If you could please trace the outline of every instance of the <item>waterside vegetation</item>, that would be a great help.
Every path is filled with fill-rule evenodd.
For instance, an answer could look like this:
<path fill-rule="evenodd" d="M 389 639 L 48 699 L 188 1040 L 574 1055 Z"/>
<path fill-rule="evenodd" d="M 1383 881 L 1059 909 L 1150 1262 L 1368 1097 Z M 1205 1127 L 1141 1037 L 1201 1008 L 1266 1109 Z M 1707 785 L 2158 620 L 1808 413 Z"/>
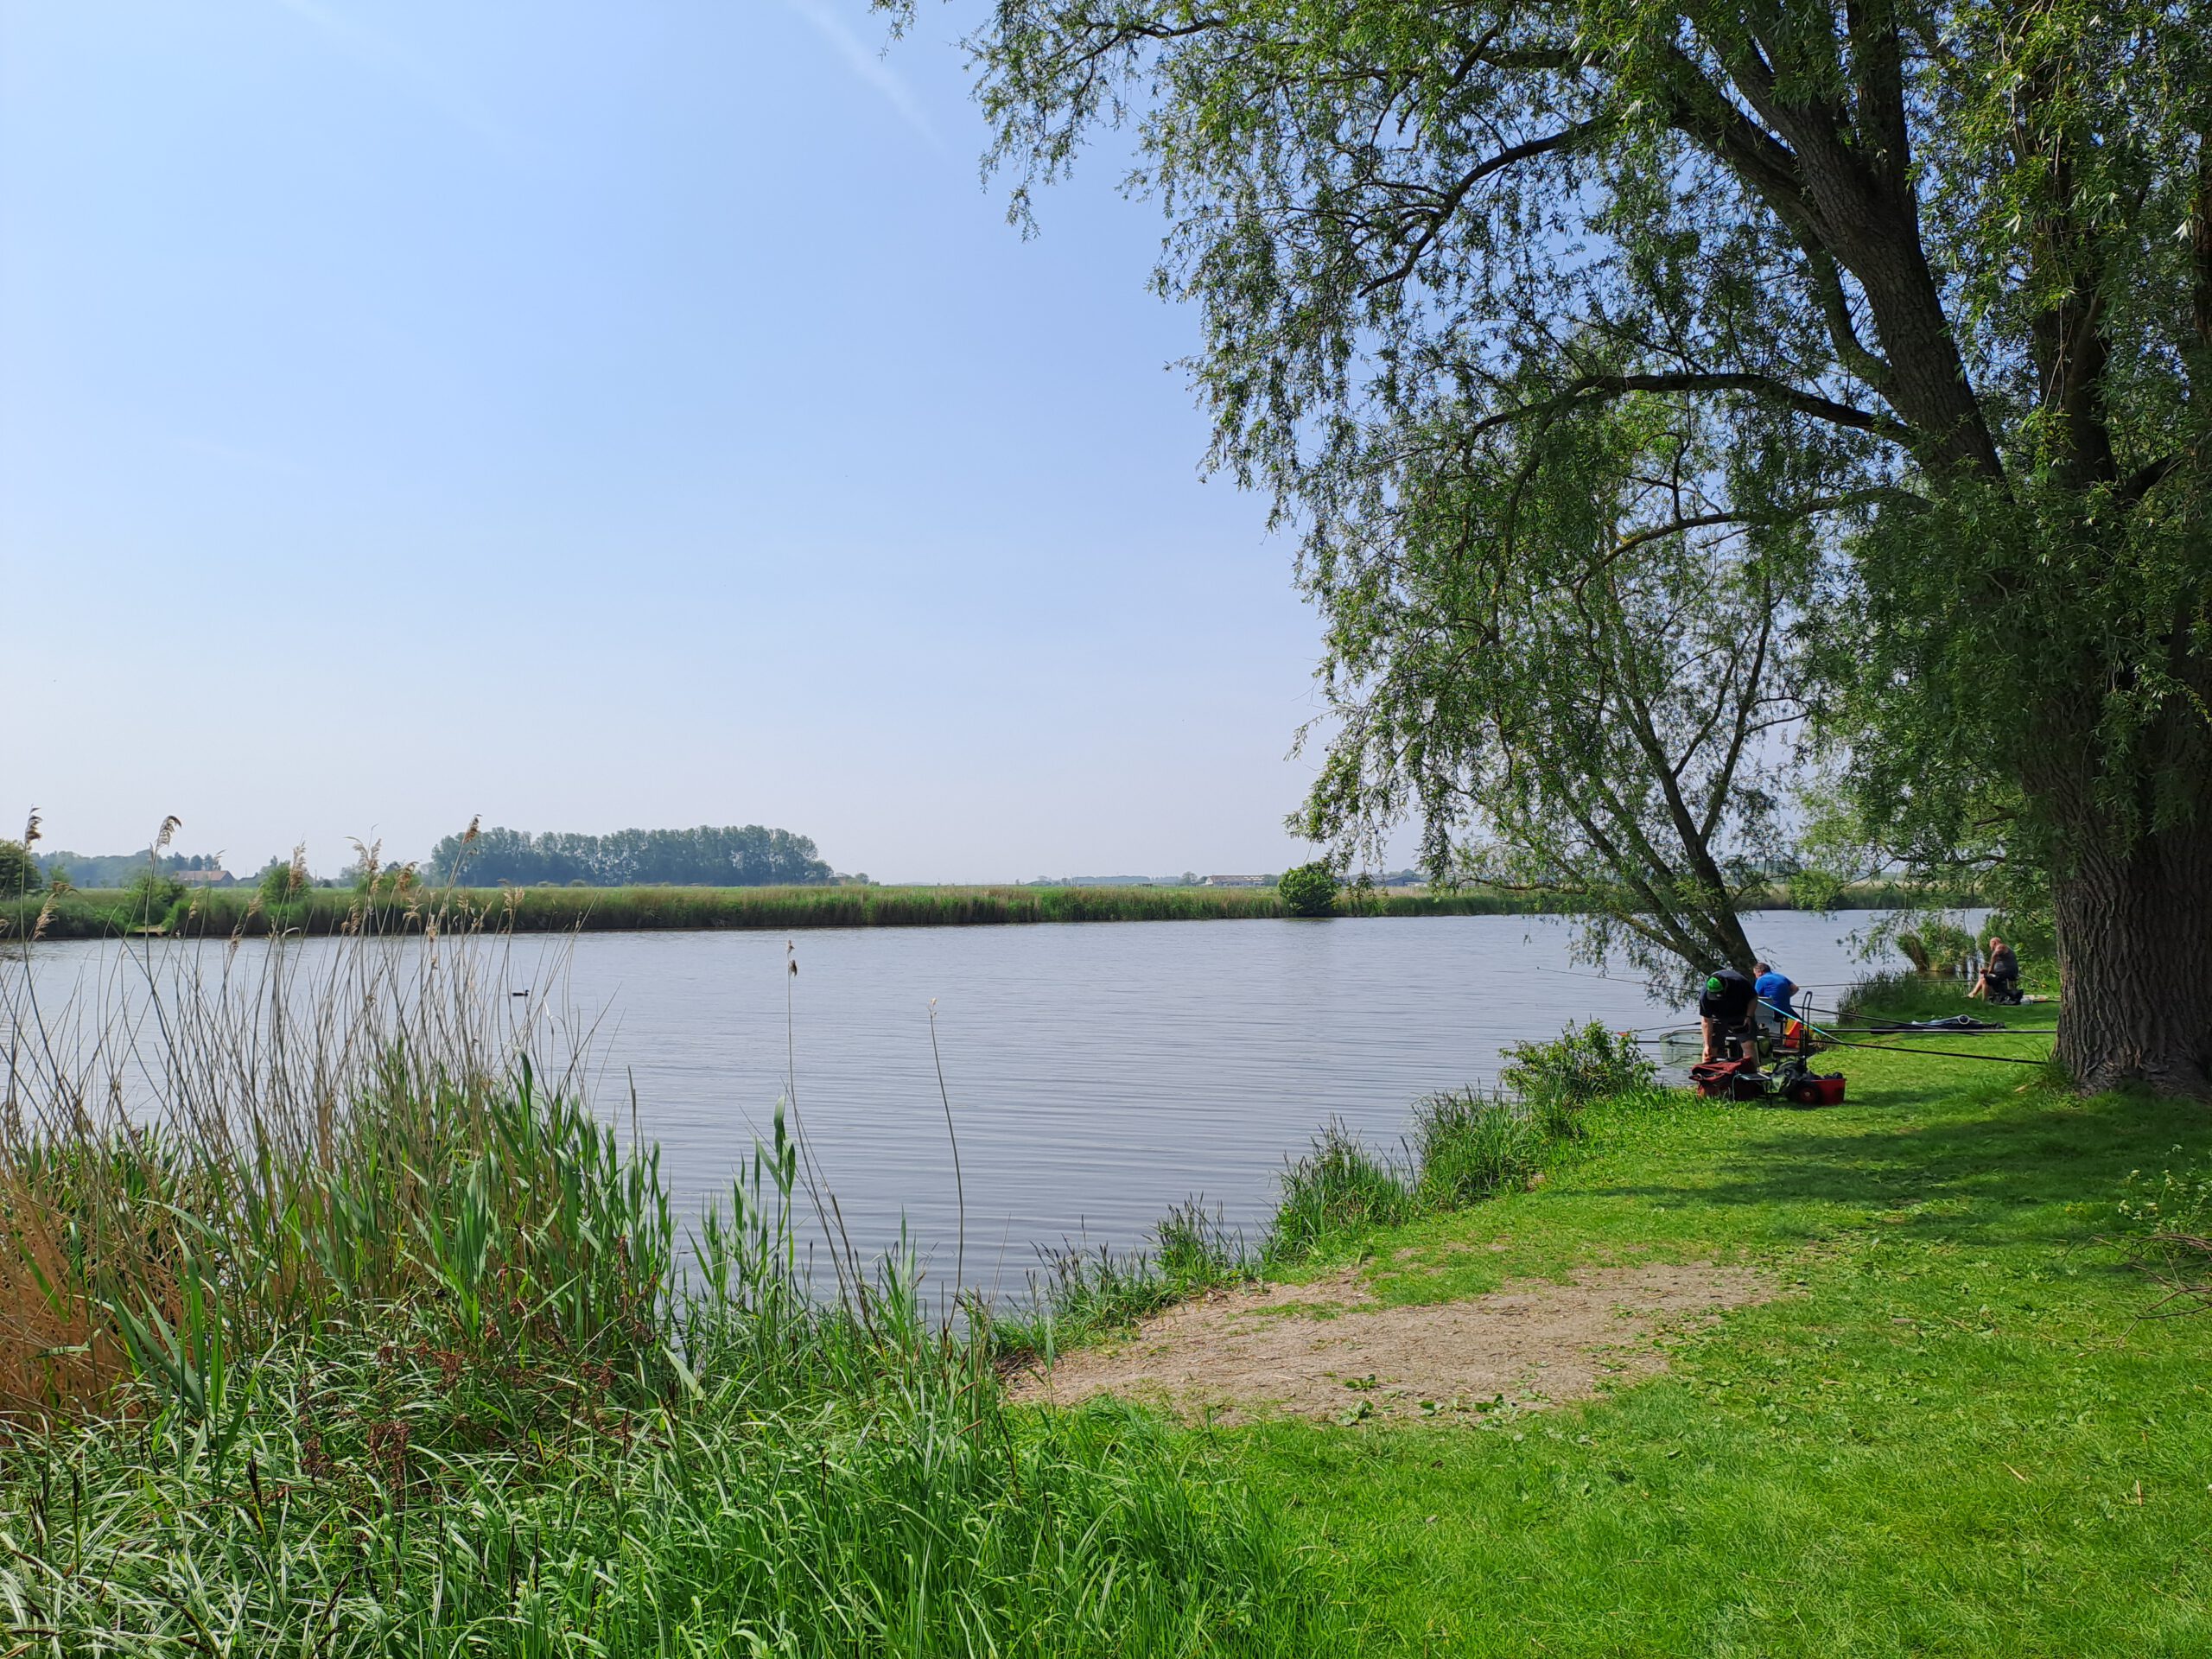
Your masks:
<path fill-rule="evenodd" d="M 1454 1211 L 1541 1180 L 1546 1172 L 1573 1156 L 1584 1135 L 1582 1113 L 1599 1100 L 1662 1106 L 1669 1099 L 1651 1059 L 1630 1039 L 1592 1023 L 1550 1041 L 1510 1046 L 1496 1091 L 1463 1087 L 1415 1102 L 1411 1131 L 1395 1157 L 1372 1148 L 1335 1119 L 1320 1128 L 1305 1153 L 1285 1161 L 1276 1210 L 1256 1238 L 1249 1238 L 1195 1198 L 1176 1207 L 1158 1224 L 1148 1249 L 1067 1249 L 1048 1254 L 1026 1306 L 996 1314 L 991 1331 L 1002 1360 L 1046 1364 L 1065 1346 L 1091 1339 L 1193 1296 L 1298 1268 L 1376 1230 Z"/>
<path fill-rule="evenodd" d="M 1290 1285 L 1351 1275 L 1383 1312 L 1454 1311 L 1501 1291 L 1522 1308 L 1550 1287 L 1625 1268 L 1755 1273 L 1766 1293 L 1722 1318 L 1662 1328 L 1660 1375 L 1625 1376 L 1580 1403 L 1546 1400 L 1542 1376 L 1497 1398 L 1438 1394 L 1397 1415 L 1362 1409 L 1419 1376 L 1350 1376 L 1341 1411 L 1185 1431 L 1229 1450 L 1226 1468 L 1284 1518 L 1367 1655 L 1817 1656 L 1934 1654 L 2193 1655 L 2212 1648 L 2212 1597 L 2200 1568 L 2212 1527 L 2212 1414 L 2204 1410 L 2212 1326 L 2212 1124 L 2196 1103 L 2133 1091 L 2083 1096 L 2054 1067 L 1960 1058 L 1966 1049 L 2033 1060 L 2050 1053 L 2050 1007 L 1986 1009 L 1955 981 L 1910 977 L 1871 988 L 1854 1006 L 1896 1020 L 1973 1013 L 2021 1029 L 2012 1038 L 1888 1037 L 1822 1057 L 1849 1079 L 1846 1104 L 1817 1110 L 1773 1109 L 1642 1089 L 1591 1101 L 1545 1158 L 1541 1181 L 1505 1181 L 1474 1205 L 1414 1205 L 1361 1172 L 1336 1188 L 1380 1193 L 1370 1225 L 1349 1225 L 1265 1270 Z M 1351 1341 L 1358 1314 L 1316 1304 L 1332 1344 Z"/>
<path fill-rule="evenodd" d="M 292 953 L 226 953 L 222 969 L 163 968 L 159 1114 L 122 1115 L 105 1078 L 144 1056 L 137 1037 L 62 1066 L 52 1024 L 0 966 L 12 1037 L 0 1162 L 7 1437 L 0 1452 L 0 1606 L 34 1653 L 741 1650 L 776 1653 L 1573 1654 L 2195 1653 L 2212 1637 L 2212 1602 L 2196 1568 L 2212 1525 L 2212 1420 L 2199 1408 L 2212 1327 L 2174 1314 L 2207 1300 L 2212 1130 L 2185 1102 L 2077 1095 L 2036 1068 L 1955 1058 L 1933 1037 L 1837 1052 L 1850 1103 L 1814 1113 L 1704 1103 L 1659 1086 L 1634 1047 L 1591 1028 L 1516 1054 L 1495 1093 L 1432 1098 L 1395 1160 L 1329 1131 L 1285 1170 L 1281 1210 L 1249 1246 L 1193 1205 L 1167 1221 L 1150 1256 L 1071 1261 L 1026 1319 L 930 1309 L 912 1262 L 836 1261 L 834 1286 L 804 1281 L 797 1240 L 813 1203 L 804 1140 L 783 1124 L 683 1253 L 652 1153 L 586 1110 L 544 1028 L 481 996 L 487 937 L 456 930 L 421 952 L 341 946 L 340 970 L 309 985 L 271 983 Z M 1726 1264 L 1761 1275 L 1770 1300 L 1667 1338 L 1665 1374 L 1576 1403 L 1440 1397 L 1411 1421 L 1357 1408 L 1224 1430 L 1124 1402 L 1051 1409 L 1014 1403 L 1004 1373 L 1114 1334 L 1168 1301 L 1249 1280 L 1356 1275 L 1382 1307 L 1444 1305 L 1627 1263 Z M 1956 1012 L 1958 984 L 1916 979 L 1891 1013 Z"/>
<path fill-rule="evenodd" d="M 1332 1652 L 1338 1620 L 1270 1520 L 1169 1427 L 1122 1408 L 1046 1420 L 1008 1409 L 990 1354 L 924 1304 L 912 1263 L 837 1259 L 834 1288 L 807 1279 L 798 1243 L 800 1212 L 817 1204 L 802 1141 L 785 1123 L 683 1244 L 652 1154 L 582 1109 L 572 1067 L 535 1068 L 550 1033 L 484 994 L 487 936 L 454 931 L 424 950 L 391 953 L 354 934 L 334 971 L 306 980 L 283 951 L 148 968 L 153 1018 L 88 1032 L 34 1001 L 28 976 L 0 970 L 9 1044 L 0 1169 L 0 1606 L 20 1653 L 725 1651 L 804 1654 Z M 126 1111 L 124 1078 L 156 1092 Z"/>
<path fill-rule="evenodd" d="M 518 932 L 545 932 L 952 925 L 1273 918 L 1298 913 L 1276 889 L 1217 887 L 864 887 L 580 888 L 556 887 L 423 890 L 415 894 L 303 885 L 273 900 L 257 888 L 187 889 L 156 880 L 131 888 L 36 893 L 0 901 L 0 938 L 87 938 L 152 931 L 172 936 L 222 937 L 293 931 L 313 935 L 419 928 L 427 916 L 442 915 L 451 925 L 493 925 Z M 1564 900 L 1493 888 L 1431 893 L 1390 892 L 1341 887 L 1328 914 L 1404 917 L 1568 913 Z M 1925 903 L 1925 891 L 1878 884 L 1822 897 L 1822 907 L 1883 908 Z M 1797 907 L 1786 884 L 1765 894 L 1768 908 Z"/>

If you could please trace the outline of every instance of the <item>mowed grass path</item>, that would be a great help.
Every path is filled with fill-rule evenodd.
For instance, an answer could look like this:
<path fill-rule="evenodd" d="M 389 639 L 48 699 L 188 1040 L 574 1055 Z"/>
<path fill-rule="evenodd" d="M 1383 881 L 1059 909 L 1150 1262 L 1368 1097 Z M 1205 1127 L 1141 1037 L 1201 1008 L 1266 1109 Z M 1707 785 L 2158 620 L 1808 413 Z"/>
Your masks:
<path fill-rule="evenodd" d="M 1370 1274 L 1385 1299 L 1416 1302 L 1476 1295 L 1508 1279 L 1561 1275 L 1585 1263 L 1640 1260 L 1755 1262 L 1771 1274 L 1777 1297 L 1681 1340 L 1667 1375 L 1578 1408 L 1418 1427 L 1276 1425 L 1217 1433 L 1236 1471 L 1287 1516 L 1376 1652 L 1503 1655 L 2212 1655 L 2212 1318 L 2150 1318 L 2160 1289 L 2127 1265 L 2116 1207 L 2129 1173 L 2196 1161 L 2212 1146 L 2212 1118 L 2201 1105 L 2065 1093 L 2032 1069 L 1854 1051 L 1833 1059 L 1851 1077 L 1848 1105 L 1813 1112 L 1702 1103 L 1601 1119 L 1592 1152 L 1534 1191 L 1366 1241 Z M 2028 1039 L 1949 1039 L 1948 1046 L 2040 1052 Z"/>

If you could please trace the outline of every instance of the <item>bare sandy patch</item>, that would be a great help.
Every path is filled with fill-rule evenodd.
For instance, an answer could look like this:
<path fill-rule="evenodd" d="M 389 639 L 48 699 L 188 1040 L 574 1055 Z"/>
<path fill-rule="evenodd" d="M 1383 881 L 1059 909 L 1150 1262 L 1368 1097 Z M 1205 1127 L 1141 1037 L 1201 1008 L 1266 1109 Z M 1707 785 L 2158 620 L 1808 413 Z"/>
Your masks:
<path fill-rule="evenodd" d="M 1711 1264 L 1646 1264 L 1587 1268 L 1566 1284 L 1520 1281 L 1472 1300 L 1421 1306 L 1379 1306 L 1355 1268 L 1319 1283 L 1221 1292 L 1147 1319 L 1128 1339 L 1061 1356 L 1055 1366 L 1018 1381 L 1015 1397 L 1067 1405 L 1101 1393 L 1156 1402 L 1185 1416 L 1233 1421 L 1282 1412 L 1337 1421 L 1391 1417 L 1412 1420 L 1541 1408 L 1591 1396 L 1606 1382 L 1634 1378 L 1665 1369 L 1664 1337 L 1716 1319 L 1722 1311 L 1765 1300 L 1770 1289 L 1752 1270 Z"/>

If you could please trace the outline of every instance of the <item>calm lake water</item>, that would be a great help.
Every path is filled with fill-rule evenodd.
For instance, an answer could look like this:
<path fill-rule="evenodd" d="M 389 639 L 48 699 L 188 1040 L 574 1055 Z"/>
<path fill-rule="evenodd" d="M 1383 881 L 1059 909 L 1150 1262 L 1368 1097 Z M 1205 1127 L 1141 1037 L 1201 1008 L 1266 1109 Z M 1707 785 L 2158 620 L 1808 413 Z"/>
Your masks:
<path fill-rule="evenodd" d="M 1593 1018 L 1617 1028 L 1662 1027 L 1682 1017 L 1628 977 L 1605 977 L 1570 962 L 1568 925 L 1546 918 L 1482 917 L 828 930 L 796 935 L 797 976 L 787 975 L 785 936 L 754 932 L 589 934 L 553 946 L 518 938 L 501 969 L 509 989 L 545 994 L 559 958 L 564 1006 L 598 1025 L 592 1044 L 601 1109 L 627 1122 L 633 1084 L 640 1131 L 658 1141 L 682 1214 L 723 1192 L 756 1136 L 766 1137 L 786 1082 L 786 1008 L 800 1116 L 856 1246 L 874 1253 L 907 1234 L 941 1278 L 950 1275 L 957 1212 L 953 1162 L 930 1045 L 931 998 L 965 1181 L 969 1281 L 1004 1294 L 1020 1288 L 1040 1244 L 1139 1245 L 1166 1207 L 1195 1195 L 1250 1230 L 1271 1211 L 1279 1170 L 1330 1117 L 1395 1150 L 1415 1099 L 1433 1090 L 1494 1079 L 1501 1047 Z M 1847 938 L 1872 916 L 1770 912 L 1753 918 L 1754 944 L 1807 987 L 1837 988 L 1865 971 Z M 117 947 L 90 943 L 41 945 L 33 968 L 46 1006 L 95 995 Z M 333 946 L 311 940 L 286 948 L 308 955 Z"/>

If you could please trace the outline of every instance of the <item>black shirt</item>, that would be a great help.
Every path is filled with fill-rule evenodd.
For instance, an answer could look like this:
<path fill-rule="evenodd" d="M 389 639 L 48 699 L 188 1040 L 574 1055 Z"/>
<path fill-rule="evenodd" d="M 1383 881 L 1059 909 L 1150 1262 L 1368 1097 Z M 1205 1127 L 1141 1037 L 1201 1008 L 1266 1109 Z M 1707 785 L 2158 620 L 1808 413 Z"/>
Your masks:
<path fill-rule="evenodd" d="M 2018 978 L 2018 968 L 2015 954 L 2009 946 L 2001 946 L 1991 953 L 1986 970 L 1988 977 L 1998 980 L 2010 980 Z"/>
<path fill-rule="evenodd" d="M 1708 978 L 1699 1002 L 1700 1016 L 1740 1022 L 1748 1014 L 1755 996 L 1751 982 L 1732 967 L 1724 967 Z"/>

